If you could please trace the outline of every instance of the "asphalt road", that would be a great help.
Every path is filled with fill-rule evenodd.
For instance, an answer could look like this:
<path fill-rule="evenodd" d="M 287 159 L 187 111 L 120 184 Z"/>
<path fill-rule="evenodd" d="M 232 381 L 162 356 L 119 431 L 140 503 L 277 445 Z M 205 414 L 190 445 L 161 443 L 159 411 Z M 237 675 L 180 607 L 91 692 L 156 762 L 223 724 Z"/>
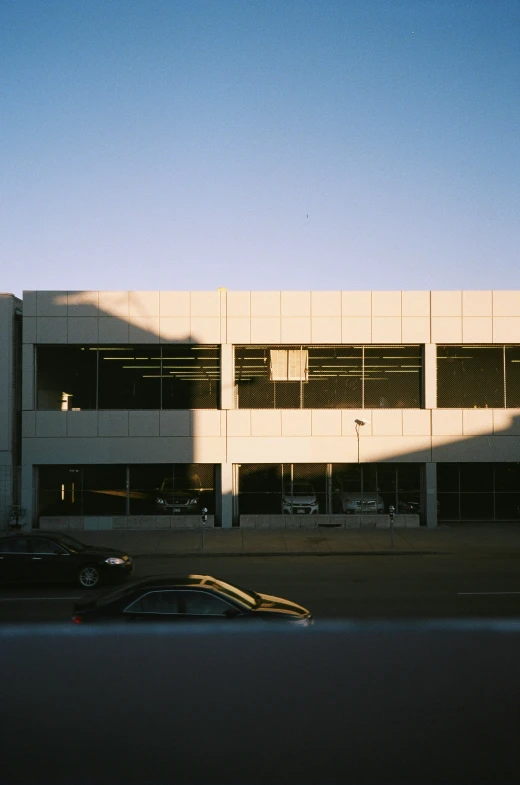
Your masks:
<path fill-rule="evenodd" d="M 356 620 L 438 618 L 520 618 L 520 559 L 516 557 L 440 555 L 404 556 L 385 556 L 222 557 L 188 558 L 136 558 L 134 577 L 156 574 L 208 573 L 255 590 L 287 597 L 309 608 L 317 619 L 352 619 Z M 0 623 L 35 623 L 68 621 L 71 616 L 74 601 L 83 591 L 74 587 L 45 586 L 23 588 L 12 587 L 0 589 Z"/>

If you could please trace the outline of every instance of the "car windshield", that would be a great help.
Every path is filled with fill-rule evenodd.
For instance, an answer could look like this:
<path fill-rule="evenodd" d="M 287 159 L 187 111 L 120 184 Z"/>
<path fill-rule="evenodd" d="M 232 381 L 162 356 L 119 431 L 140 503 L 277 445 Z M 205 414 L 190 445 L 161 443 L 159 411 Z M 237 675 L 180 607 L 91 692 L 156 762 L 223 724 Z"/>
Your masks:
<path fill-rule="evenodd" d="M 86 549 L 87 546 L 67 535 L 60 535 L 59 542 L 63 543 L 69 550 L 76 552 L 80 552 Z"/>

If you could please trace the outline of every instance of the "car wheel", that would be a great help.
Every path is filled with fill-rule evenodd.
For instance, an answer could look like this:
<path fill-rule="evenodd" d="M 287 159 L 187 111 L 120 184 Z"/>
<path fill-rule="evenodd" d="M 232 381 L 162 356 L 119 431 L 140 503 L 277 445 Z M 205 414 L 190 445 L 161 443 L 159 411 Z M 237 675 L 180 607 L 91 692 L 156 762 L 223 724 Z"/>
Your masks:
<path fill-rule="evenodd" d="M 80 570 L 78 574 L 78 581 L 81 587 L 87 589 L 92 589 L 96 587 L 100 584 L 101 577 L 98 568 L 94 565 L 85 565 Z"/>

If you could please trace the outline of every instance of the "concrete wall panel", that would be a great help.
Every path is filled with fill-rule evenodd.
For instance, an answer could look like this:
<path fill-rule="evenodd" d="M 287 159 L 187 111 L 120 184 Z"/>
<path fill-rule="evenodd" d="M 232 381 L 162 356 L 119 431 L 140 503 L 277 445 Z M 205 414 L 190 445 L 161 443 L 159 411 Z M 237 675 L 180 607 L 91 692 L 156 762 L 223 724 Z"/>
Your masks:
<path fill-rule="evenodd" d="M 341 343 L 342 339 L 341 317 L 313 317 L 311 320 L 311 343 L 315 344 L 328 343 Z"/>
<path fill-rule="evenodd" d="M 372 317 L 401 317 L 401 291 L 374 291 L 372 294 Z"/>
<path fill-rule="evenodd" d="M 282 416 L 282 436 L 310 436 L 312 432 L 311 425 L 311 418 L 312 420 L 311 410 L 293 410 L 286 409 L 281 410 Z"/>
<path fill-rule="evenodd" d="M 144 318 L 159 317 L 160 313 L 160 296 L 159 291 L 129 291 L 129 315 Z"/>
<path fill-rule="evenodd" d="M 493 301 L 493 315 L 496 317 L 513 316 L 520 317 L 520 291 L 493 291 L 492 295 Z"/>
<path fill-rule="evenodd" d="M 402 338 L 401 333 L 401 317 L 372 317 L 372 342 L 376 344 L 395 343 L 401 343 Z"/>
<path fill-rule="evenodd" d="M 186 316 L 181 317 L 161 317 L 159 321 L 160 341 L 163 343 L 173 342 L 182 343 L 192 343 L 190 319 Z"/>
<path fill-rule="evenodd" d="M 67 343 L 67 323 L 68 321 L 66 317 L 38 317 L 36 326 L 38 343 L 58 344 Z"/>
<path fill-rule="evenodd" d="M 318 317 L 341 317 L 342 313 L 341 308 L 341 292 L 337 291 L 313 291 L 311 294 L 311 314 L 313 318 Z"/>
<path fill-rule="evenodd" d="M 446 317 L 432 317 L 431 322 L 431 339 L 433 343 L 462 343 L 462 317 Z"/>
<path fill-rule="evenodd" d="M 462 339 L 463 343 L 493 343 L 493 321 L 491 317 L 464 317 L 462 320 Z"/>
<path fill-rule="evenodd" d="M 251 434 L 251 414 L 250 410 L 244 409 L 242 410 L 239 409 L 227 412 L 227 431 L 228 437 L 234 436 L 241 437 L 249 437 Z"/>
<path fill-rule="evenodd" d="M 56 291 L 38 291 L 36 295 L 37 316 L 42 317 L 52 317 L 67 316 L 67 293 Z"/>
<path fill-rule="evenodd" d="M 66 413 L 59 411 L 36 411 L 36 437 L 62 437 L 66 436 Z"/>
<path fill-rule="evenodd" d="M 281 342 L 281 333 L 280 318 L 258 317 L 260 318 L 251 317 L 251 343 L 256 344 L 276 344 Z"/>
<path fill-rule="evenodd" d="M 403 291 L 401 294 L 402 317 L 430 317 L 430 292 L 426 291 Z"/>
<path fill-rule="evenodd" d="M 125 344 L 129 344 L 129 328 L 128 317 L 124 318 L 118 317 L 99 317 L 99 342 L 112 345 L 116 345 L 120 343 Z"/>
<path fill-rule="evenodd" d="M 149 317 L 131 316 L 129 327 L 129 343 L 150 344 L 159 343 L 160 337 L 160 321 L 159 317 Z"/>
<path fill-rule="evenodd" d="M 312 418 L 312 436 L 342 436 L 342 414 L 341 410 L 312 410 L 311 414 Z"/>
<path fill-rule="evenodd" d="M 97 345 L 99 339 L 98 322 L 98 318 L 94 317 L 72 317 L 68 316 L 68 323 L 67 339 L 69 344 L 90 344 Z M 24 324 L 25 327 L 25 319 Z"/>
<path fill-rule="evenodd" d="M 92 437 L 96 437 L 98 432 L 98 411 L 82 411 L 80 412 L 68 412 L 65 414 L 66 422 L 66 432 L 68 437 L 79 438 Z"/>
<path fill-rule="evenodd" d="M 191 317 L 199 318 L 201 317 L 206 318 L 215 317 L 220 318 L 220 293 L 217 291 L 192 291 L 190 294 L 190 303 Z"/>
<path fill-rule="evenodd" d="M 342 299 L 342 317 L 370 317 L 372 313 L 371 309 L 372 295 L 371 291 L 342 291 L 341 295 Z"/>
<path fill-rule="evenodd" d="M 431 291 L 431 313 L 432 317 L 454 317 L 462 315 L 462 291 Z"/>
<path fill-rule="evenodd" d="M 176 410 L 172 411 L 160 411 L 160 437 L 189 437 L 191 427 L 190 412 L 186 410 Z"/>
<path fill-rule="evenodd" d="M 308 291 L 281 291 L 281 317 L 310 317 L 311 313 L 311 293 Z"/>
<path fill-rule="evenodd" d="M 191 332 L 192 338 L 195 343 L 204 343 L 213 344 L 221 342 L 221 325 L 220 318 L 214 317 L 195 317 L 191 316 Z"/>
<path fill-rule="evenodd" d="M 430 317 L 403 317 L 401 321 L 401 338 L 403 343 L 408 344 L 415 344 L 413 343 L 425 344 L 430 343 L 431 338 L 430 333 Z"/>
<path fill-rule="evenodd" d="M 160 413 L 157 411 L 129 411 L 129 435 L 139 437 L 158 437 L 160 434 Z"/>
<path fill-rule="evenodd" d="M 281 341 L 285 344 L 307 344 L 311 342 L 311 322 L 310 318 L 300 317 L 287 318 L 281 317 Z"/>
<path fill-rule="evenodd" d="M 228 317 L 227 322 L 227 342 L 231 344 L 249 344 L 251 341 L 251 321 L 249 317 Z"/>
<path fill-rule="evenodd" d="M 281 313 L 281 293 L 278 291 L 251 291 L 251 317 L 279 317 Z"/>
<path fill-rule="evenodd" d="M 127 319 L 129 315 L 129 291 L 99 291 L 99 309 L 100 315 L 103 314 L 108 317 L 119 317 Z"/>
<path fill-rule="evenodd" d="M 251 312 L 251 293 L 248 291 L 240 291 L 233 292 L 229 291 L 227 294 L 227 317 L 244 318 L 250 318 Z"/>
<path fill-rule="evenodd" d="M 186 291 L 161 291 L 159 297 L 160 317 L 171 317 L 178 318 L 190 316 L 190 293 Z"/>
<path fill-rule="evenodd" d="M 372 320 L 367 317 L 342 317 L 342 343 L 347 344 L 360 344 L 372 342 Z"/>
<path fill-rule="evenodd" d="M 462 436 L 462 410 L 458 409 L 450 410 L 439 409 L 441 410 L 432 410 L 432 435 L 435 436 Z"/>
<path fill-rule="evenodd" d="M 251 435 L 257 437 L 264 437 L 281 436 L 281 410 L 262 410 L 251 410 Z"/>
<path fill-rule="evenodd" d="M 462 291 L 462 313 L 463 317 L 489 317 L 493 315 L 492 291 Z"/>

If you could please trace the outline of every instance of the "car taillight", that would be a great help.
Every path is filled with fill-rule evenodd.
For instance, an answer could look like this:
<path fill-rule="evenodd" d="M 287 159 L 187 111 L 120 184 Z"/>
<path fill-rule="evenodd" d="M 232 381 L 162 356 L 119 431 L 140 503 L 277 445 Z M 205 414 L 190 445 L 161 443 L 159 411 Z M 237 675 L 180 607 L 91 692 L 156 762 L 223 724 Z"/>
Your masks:
<path fill-rule="evenodd" d="M 78 614 L 74 614 L 72 617 L 72 621 L 77 624 L 81 623 L 83 621 L 82 617 L 77 615 Z"/>

